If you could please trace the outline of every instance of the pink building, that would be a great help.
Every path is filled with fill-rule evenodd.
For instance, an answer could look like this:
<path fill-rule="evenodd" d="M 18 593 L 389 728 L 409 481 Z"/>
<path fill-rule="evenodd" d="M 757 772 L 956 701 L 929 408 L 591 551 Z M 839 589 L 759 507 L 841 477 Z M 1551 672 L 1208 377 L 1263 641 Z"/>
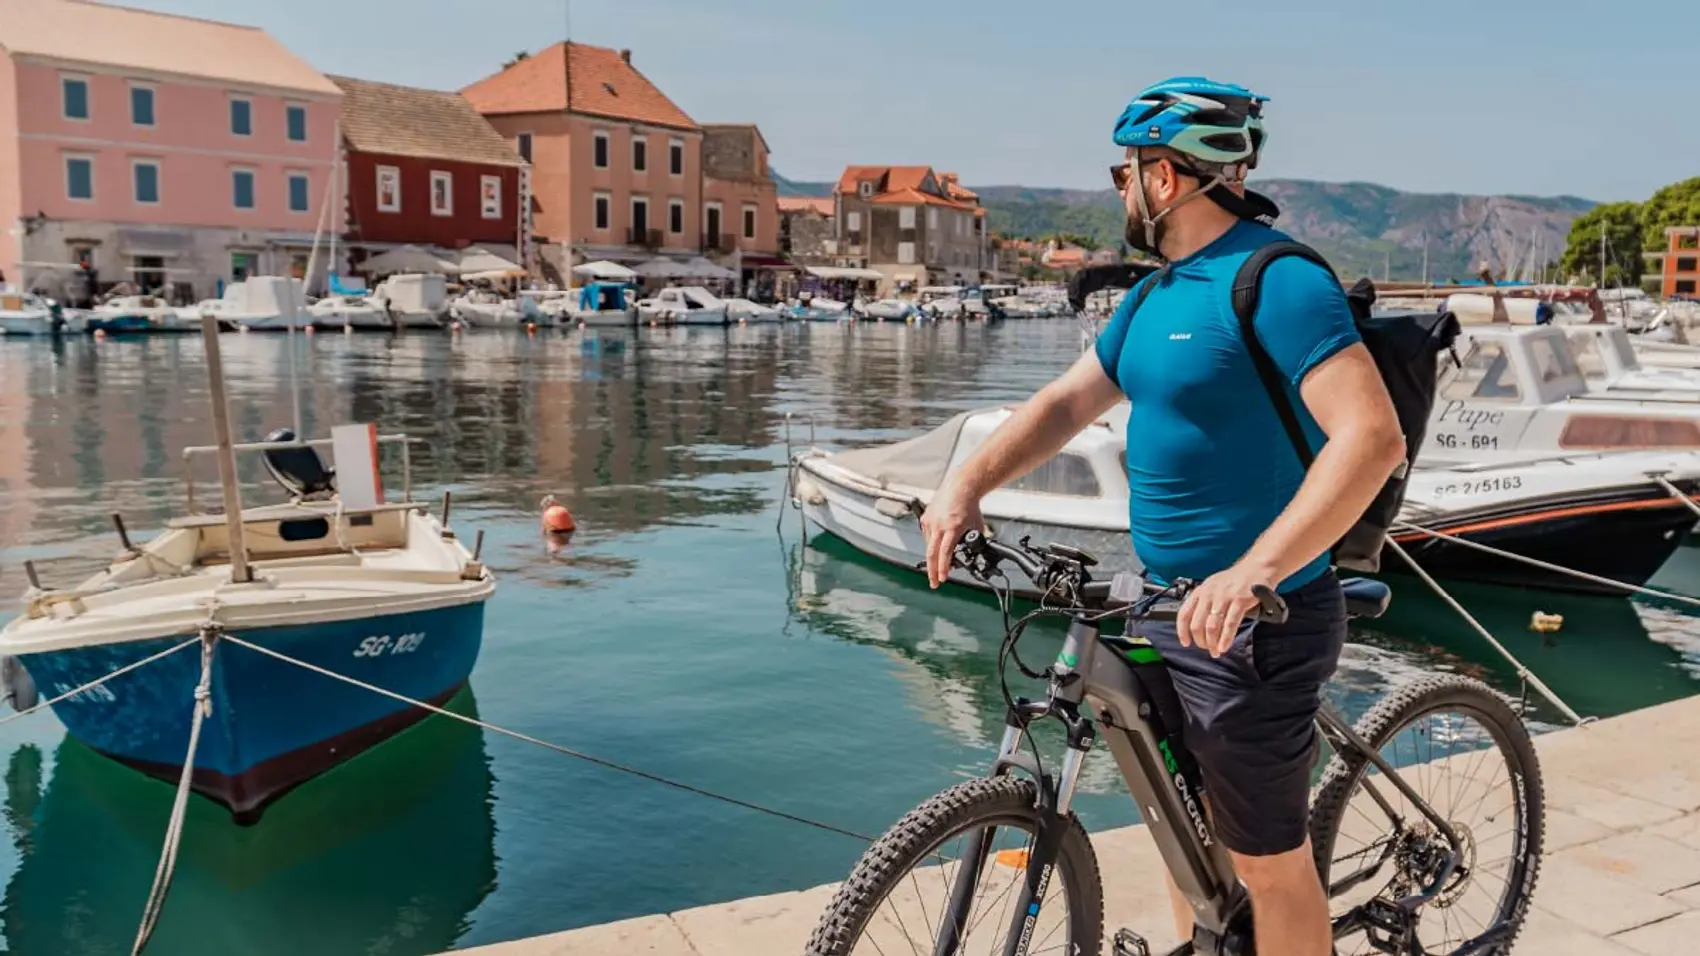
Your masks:
<path fill-rule="evenodd" d="M 75 298 L 124 280 L 190 300 L 215 294 L 217 284 L 253 274 L 302 274 L 333 178 L 342 91 L 260 29 L 75 0 L 0 0 L 0 271 L 13 283 Z M 342 230 L 344 202 L 338 199 L 329 228 Z"/>

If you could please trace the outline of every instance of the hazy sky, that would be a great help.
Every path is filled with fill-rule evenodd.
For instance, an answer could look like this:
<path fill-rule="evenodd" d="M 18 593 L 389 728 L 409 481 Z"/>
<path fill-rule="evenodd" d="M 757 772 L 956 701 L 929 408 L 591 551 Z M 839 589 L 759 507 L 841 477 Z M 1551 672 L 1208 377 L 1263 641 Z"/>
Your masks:
<path fill-rule="evenodd" d="M 1409 190 L 1579 195 L 1599 200 L 1640 199 L 1667 182 L 1700 174 L 1700 128 L 1693 99 L 1700 77 L 1692 47 L 1700 33 L 1700 4 L 1675 0 L 1615 4 L 1566 0 L 1205 0 L 1168 4 L 1083 0 L 571 0 L 571 37 L 581 42 L 634 49 L 634 63 L 698 122 L 756 122 L 764 130 L 777 170 L 794 179 L 833 179 L 846 163 L 916 163 L 957 170 L 970 184 L 1099 187 L 1116 155 L 1108 134 L 1123 104 L 1144 84 L 1178 73 L 1201 73 L 1247 85 L 1272 97 L 1263 175 L 1377 182 Z M 556 42 L 567 32 L 566 0 L 128 0 L 134 5 L 263 26 L 323 71 L 454 90 L 496 70 L 511 54 Z"/>

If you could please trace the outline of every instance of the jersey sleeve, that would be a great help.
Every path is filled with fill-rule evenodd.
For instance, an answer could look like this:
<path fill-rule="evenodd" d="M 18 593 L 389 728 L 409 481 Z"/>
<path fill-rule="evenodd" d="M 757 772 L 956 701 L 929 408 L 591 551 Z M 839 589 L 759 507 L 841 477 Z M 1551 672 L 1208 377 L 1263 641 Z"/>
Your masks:
<path fill-rule="evenodd" d="M 1120 388 L 1118 369 L 1121 354 L 1128 332 L 1134 308 L 1144 283 L 1152 280 L 1148 276 L 1127 291 L 1105 328 L 1098 336 L 1095 343 L 1095 351 L 1106 376 Z"/>
<path fill-rule="evenodd" d="M 1271 261 L 1263 273 L 1258 308 L 1252 322 L 1262 345 L 1286 379 L 1296 388 L 1312 370 L 1343 349 L 1361 341 L 1344 292 L 1336 277 L 1314 263 L 1292 255 Z"/>

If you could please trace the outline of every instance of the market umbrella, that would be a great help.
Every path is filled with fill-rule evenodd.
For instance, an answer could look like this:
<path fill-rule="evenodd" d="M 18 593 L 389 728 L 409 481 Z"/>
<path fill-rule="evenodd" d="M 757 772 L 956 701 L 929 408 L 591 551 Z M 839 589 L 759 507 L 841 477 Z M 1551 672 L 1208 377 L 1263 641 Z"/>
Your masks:
<path fill-rule="evenodd" d="M 639 264 L 635 269 L 636 274 L 648 278 L 688 278 L 700 275 L 689 264 L 661 257 L 657 257 Z"/>
<path fill-rule="evenodd" d="M 704 278 L 717 279 L 738 279 L 738 273 L 718 265 L 704 257 L 699 256 L 692 259 L 688 264 L 691 271 L 690 275 Z"/>
<path fill-rule="evenodd" d="M 601 260 L 584 263 L 576 266 L 571 270 L 576 274 L 602 280 L 629 282 L 637 278 L 639 274 L 629 267 L 608 260 Z"/>
<path fill-rule="evenodd" d="M 518 264 L 479 246 L 473 246 L 463 251 L 459 258 L 458 269 L 463 275 L 485 277 L 493 273 L 497 274 L 501 277 L 524 275 L 526 270 Z"/>
<path fill-rule="evenodd" d="M 403 245 L 367 259 L 356 266 L 359 271 L 373 274 L 432 273 L 451 275 L 460 271 L 455 264 L 430 251 L 415 245 Z"/>

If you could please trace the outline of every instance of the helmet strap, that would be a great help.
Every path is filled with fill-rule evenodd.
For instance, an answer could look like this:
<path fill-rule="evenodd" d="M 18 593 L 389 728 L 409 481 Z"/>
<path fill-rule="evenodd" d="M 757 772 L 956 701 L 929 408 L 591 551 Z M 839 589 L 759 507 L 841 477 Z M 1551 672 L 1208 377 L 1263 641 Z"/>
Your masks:
<path fill-rule="evenodd" d="M 1143 176 L 1142 149 L 1134 148 L 1134 172 L 1138 177 L 1136 193 L 1137 204 L 1143 227 L 1145 251 L 1166 259 L 1158 247 L 1157 224 L 1177 208 L 1199 197 L 1216 192 L 1232 192 L 1225 187 L 1228 177 L 1224 174 L 1218 174 L 1207 183 L 1177 199 L 1167 207 L 1153 215 L 1146 198 Z M 1171 160 L 1171 164 L 1177 172 L 1194 177 L 1202 182 L 1204 178 L 1201 173 L 1189 165 Z"/>

